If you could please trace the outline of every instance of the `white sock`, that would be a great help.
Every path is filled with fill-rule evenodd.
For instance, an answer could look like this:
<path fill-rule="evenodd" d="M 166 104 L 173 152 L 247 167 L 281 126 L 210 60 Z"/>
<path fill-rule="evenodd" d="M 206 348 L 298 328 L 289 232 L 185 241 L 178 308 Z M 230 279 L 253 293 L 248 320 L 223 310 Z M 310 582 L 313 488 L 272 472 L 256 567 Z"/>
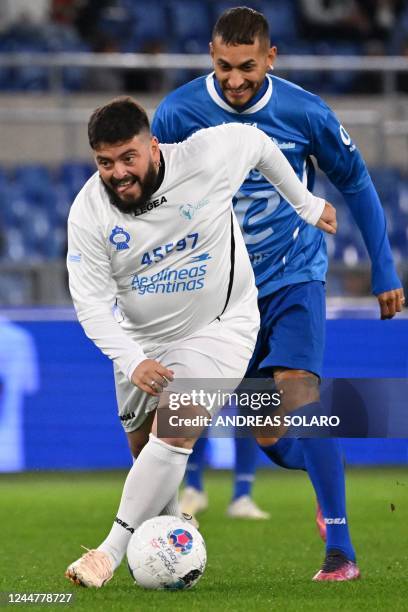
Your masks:
<path fill-rule="evenodd" d="M 191 450 L 177 447 L 167 444 L 150 434 L 149 442 L 145 445 L 131 469 L 126 479 L 116 519 L 108 536 L 97 548 L 109 554 L 113 561 L 115 569 L 119 566 L 126 552 L 128 543 L 134 530 L 146 520 L 158 515 L 173 500 L 183 478 Z"/>
<path fill-rule="evenodd" d="M 173 497 L 160 513 L 160 515 L 167 516 L 174 516 L 182 518 L 183 515 L 180 509 L 179 502 L 179 491 L 178 489 Z M 132 456 L 133 464 L 135 464 L 136 458 Z"/>

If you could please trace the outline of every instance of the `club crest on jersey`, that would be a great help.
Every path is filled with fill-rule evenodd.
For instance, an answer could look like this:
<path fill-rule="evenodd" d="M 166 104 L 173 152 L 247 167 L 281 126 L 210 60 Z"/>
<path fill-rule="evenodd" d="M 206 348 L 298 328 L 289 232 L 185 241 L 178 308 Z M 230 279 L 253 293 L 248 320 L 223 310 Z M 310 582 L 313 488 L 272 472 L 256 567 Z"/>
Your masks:
<path fill-rule="evenodd" d="M 121 227 L 115 226 L 112 230 L 111 235 L 110 233 L 109 241 L 115 246 L 117 251 L 125 250 L 129 248 L 128 243 L 130 240 L 130 234 Z"/>
<path fill-rule="evenodd" d="M 187 220 L 191 220 L 199 209 L 209 204 L 209 200 L 205 199 L 195 204 L 188 203 L 180 206 L 179 209 L 180 216 Z"/>

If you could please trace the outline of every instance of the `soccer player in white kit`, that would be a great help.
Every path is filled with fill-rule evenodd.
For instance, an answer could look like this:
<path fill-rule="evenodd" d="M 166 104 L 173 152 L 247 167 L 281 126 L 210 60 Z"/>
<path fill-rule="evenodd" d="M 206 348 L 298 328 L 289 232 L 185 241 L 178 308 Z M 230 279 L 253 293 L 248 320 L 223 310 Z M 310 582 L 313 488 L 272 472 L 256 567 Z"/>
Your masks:
<path fill-rule="evenodd" d="M 167 407 L 170 391 L 178 392 L 177 381 L 204 379 L 242 379 L 254 348 L 259 325 L 256 287 L 246 248 L 231 205 L 232 198 L 250 170 L 256 167 L 283 195 L 303 219 L 331 233 L 336 232 L 336 218 L 333 206 L 313 196 L 299 180 L 278 148 L 264 133 L 252 126 L 229 124 L 201 130 L 181 144 L 162 145 L 152 136 L 146 112 L 131 98 L 119 98 L 93 112 L 88 127 L 88 134 L 98 170 L 83 187 L 71 209 L 68 222 L 68 265 L 70 289 L 78 317 L 87 335 L 113 362 L 119 414 L 135 461 L 126 479 L 118 512 L 109 535 L 97 549 L 90 550 L 67 568 L 66 575 L 71 581 L 90 587 L 101 587 L 110 579 L 122 560 L 132 533 L 143 521 L 160 514 L 178 514 L 178 488 L 184 475 L 187 460 L 199 431 L 183 437 L 161 436 L 157 428 L 157 412 Z M 189 416 L 208 414 L 205 407 L 188 406 Z"/>

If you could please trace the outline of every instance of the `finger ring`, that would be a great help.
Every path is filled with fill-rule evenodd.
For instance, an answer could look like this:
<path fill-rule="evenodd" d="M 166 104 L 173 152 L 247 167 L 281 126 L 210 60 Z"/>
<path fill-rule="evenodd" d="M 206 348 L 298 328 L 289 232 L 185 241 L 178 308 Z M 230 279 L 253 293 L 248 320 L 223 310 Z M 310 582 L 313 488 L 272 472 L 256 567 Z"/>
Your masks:
<path fill-rule="evenodd" d="M 155 387 L 157 383 L 155 382 L 157 381 L 152 380 L 150 384 L 151 387 Z"/>

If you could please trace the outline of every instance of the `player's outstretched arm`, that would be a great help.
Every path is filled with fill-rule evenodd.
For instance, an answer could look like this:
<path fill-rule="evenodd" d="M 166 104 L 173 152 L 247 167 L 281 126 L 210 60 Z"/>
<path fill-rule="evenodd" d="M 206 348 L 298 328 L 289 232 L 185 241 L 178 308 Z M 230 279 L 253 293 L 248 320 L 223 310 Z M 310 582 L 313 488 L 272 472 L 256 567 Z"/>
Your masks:
<path fill-rule="evenodd" d="M 232 192 L 236 193 L 247 175 L 249 170 L 255 168 L 262 173 L 281 195 L 294 209 L 303 220 L 328 232 L 333 233 L 333 212 L 329 211 L 324 199 L 315 196 L 308 191 L 307 187 L 298 177 L 289 162 L 277 146 L 264 132 L 253 126 L 230 123 L 208 130 L 208 137 L 216 135 L 218 139 L 218 151 L 224 155 L 229 173 L 229 179 Z"/>
<path fill-rule="evenodd" d="M 336 210 L 333 205 L 326 201 L 324 207 L 323 212 L 315 226 L 328 233 L 331 234 L 336 234 L 337 228 Z"/>

